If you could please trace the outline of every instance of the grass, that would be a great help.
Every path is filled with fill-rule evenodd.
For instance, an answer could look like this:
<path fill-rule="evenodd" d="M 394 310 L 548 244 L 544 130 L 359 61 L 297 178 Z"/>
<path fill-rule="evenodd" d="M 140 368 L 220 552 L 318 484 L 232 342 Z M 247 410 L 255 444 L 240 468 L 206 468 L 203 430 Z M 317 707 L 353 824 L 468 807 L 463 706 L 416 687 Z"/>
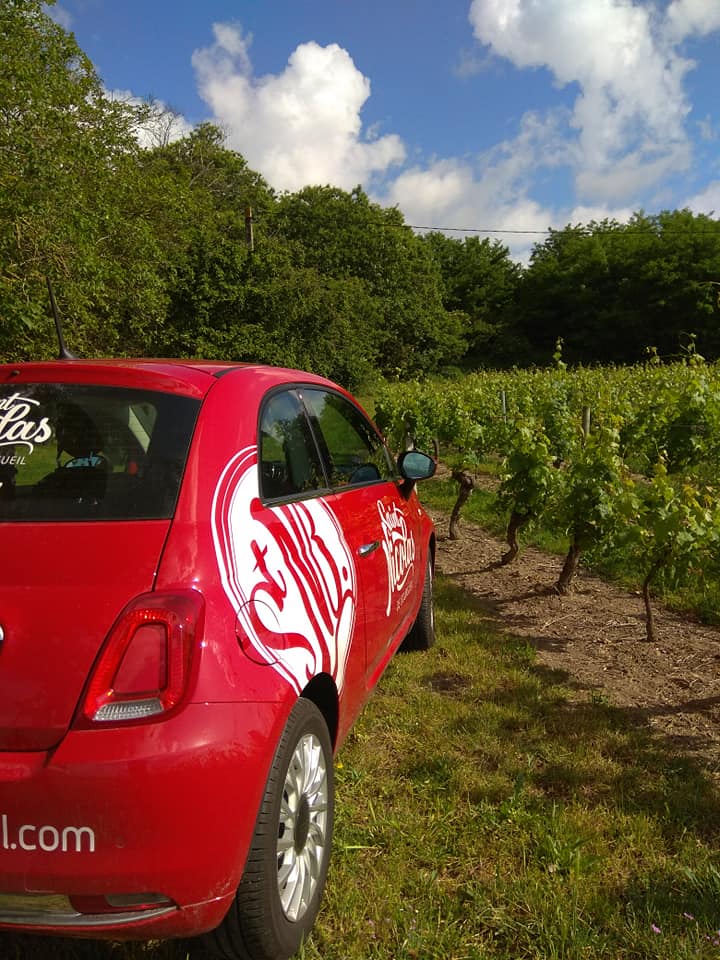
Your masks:
<path fill-rule="evenodd" d="M 539 958 L 720 957 L 716 931 L 720 921 L 720 862 L 715 847 L 720 829 L 718 796 L 705 774 L 652 739 L 632 714 L 615 710 L 587 695 L 572 697 L 559 676 L 540 668 L 526 645 L 489 631 L 467 596 L 444 584 L 439 613 L 440 645 L 429 654 L 400 657 L 393 664 L 339 759 L 339 817 L 334 865 L 325 909 L 305 954 L 306 960 L 359 960 L 367 958 Z"/>
<path fill-rule="evenodd" d="M 720 958 L 720 798 L 708 774 L 649 734 L 639 715 L 613 708 L 590 692 L 566 687 L 564 676 L 540 666 L 527 644 L 492 630 L 470 596 L 440 579 L 437 592 L 438 642 L 430 652 L 396 656 L 337 759 L 337 817 L 333 859 L 324 905 L 314 933 L 300 954 L 303 960 L 517 960 L 600 960 Z M 0 956 L 9 960 L 182 960 L 186 951 L 173 943 L 128 946 L 49 941 L 0 935 Z"/>

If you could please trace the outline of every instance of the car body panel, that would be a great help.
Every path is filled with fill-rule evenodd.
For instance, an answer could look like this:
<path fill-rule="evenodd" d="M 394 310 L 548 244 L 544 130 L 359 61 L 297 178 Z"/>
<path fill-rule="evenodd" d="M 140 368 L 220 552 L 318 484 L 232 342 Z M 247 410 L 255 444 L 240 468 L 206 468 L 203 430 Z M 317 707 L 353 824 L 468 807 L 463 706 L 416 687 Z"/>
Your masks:
<path fill-rule="evenodd" d="M 0 891 L 41 893 L 58 891 L 70 896 L 99 896 L 146 890 L 162 893 L 179 905 L 205 904 L 202 925 L 206 930 L 220 921 L 239 880 L 272 755 L 266 746 L 279 738 L 284 722 L 274 704 L 190 704 L 168 721 L 114 729 L 71 731 L 54 752 L 0 753 L 0 855 L 2 859 Z M 153 922 L 152 935 L 173 936 L 188 932 L 180 910 Z M 111 914 L 106 919 L 108 931 L 114 926 Z M 116 934 L 129 935 L 124 925 Z"/>
<path fill-rule="evenodd" d="M 176 363 L 148 360 L 104 360 L 100 362 L 91 360 L 68 360 L 60 363 L 55 361 L 7 364 L 0 368 L 0 381 L 17 385 L 36 382 L 83 383 L 101 386 L 126 386 L 130 383 L 141 388 L 164 391 L 202 398 L 213 383 L 216 375 L 230 368 L 234 369 L 238 365 L 200 364 L 188 362 Z"/>
<path fill-rule="evenodd" d="M 359 568 L 365 600 L 365 657 L 367 678 L 371 677 L 388 646 L 393 647 L 404 635 L 414 619 L 414 598 L 411 591 L 405 589 L 416 551 L 415 537 L 407 521 L 410 503 L 398 495 L 397 485 L 390 481 L 346 491 L 340 498 L 341 522 L 349 532 L 350 546 Z"/>
<path fill-rule="evenodd" d="M 169 521 L 147 521 L 128 523 L 3 524 L 0 590 L 0 613 L 4 634 L 0 655 L 0 750 L 42 750 L 55 746 L 70 725 L 88 673 L 113 622 L 132 596 L 151 590 L 169 526 Z M 69 634 L 68 624 L 75 625 Z"/>

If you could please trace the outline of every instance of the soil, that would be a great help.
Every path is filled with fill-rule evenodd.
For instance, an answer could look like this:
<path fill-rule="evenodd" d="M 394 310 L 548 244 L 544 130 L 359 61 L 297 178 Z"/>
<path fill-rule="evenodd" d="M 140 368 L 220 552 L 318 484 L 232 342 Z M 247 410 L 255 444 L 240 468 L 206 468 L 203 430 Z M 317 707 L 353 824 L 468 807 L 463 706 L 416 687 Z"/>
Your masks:
<path fill-rule="evenodd" d="M 720 630 L 654 604 L 658 642 L 646 641 L 644 605 L 640 594 L 628 592 L 579 568 L 573 593 L 562 597 L 553 590 L 563 559 L 526 546 L 512 565 L 499 566 L 499 559 L 508 549 L 504 542 L 465 520 L 460 524 L 460 540 L 448 539 L 448 516 L 430 508 L 437 529 L 437 570 L 473 595 L 488 621 L 497 627 L 525 639 L 535 647 L 540 664 L 565 673 L 574 697 L 600 696 L 612 705 L 631 710 L 677 750 L 692 756 L 720 785 Z"/>

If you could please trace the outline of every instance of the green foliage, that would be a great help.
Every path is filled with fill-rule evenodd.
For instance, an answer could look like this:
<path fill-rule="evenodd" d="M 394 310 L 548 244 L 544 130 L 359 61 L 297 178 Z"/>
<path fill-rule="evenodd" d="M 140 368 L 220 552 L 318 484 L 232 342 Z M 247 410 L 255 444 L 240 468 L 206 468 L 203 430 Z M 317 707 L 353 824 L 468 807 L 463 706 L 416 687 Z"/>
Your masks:
<path fill-rule="evenodd" d="M 256 360 L 315 369 L 352 387 L 373 377 L 378 367 L 392 377 L 455 362 L 464 350 L 462 319 L 443 309 L 438 267 L 397 211 L 372 204 L 360 189 L 352 193 L 316 187 L 279 198 L 239 154 L 226 149 L 218 129 L 205 123 L 176 143 L 158 135 L 154 149 L 141 149 L 135 134 L 160 120 L 152 104 L 140 109 L 108 100 L 93 67 L 70 34 L 52 21 L 37 0 L 16 0 L 0 10 L 0 314 L 3 320 L 0 347 L 6 359 L 51 355 L 55 350 L 44 278 L 52 278 L 70 346 L 79 354 L 132 353 Z M 246 212 L 254 217 L 255 247 L 252 253 L 246 244 Z"/>
<path fill-rule="evenodd" d="M 557 507 L 558 520 L 568 531 L 574 543 L 583 550 L 596 546 L 606 537 L 617 520 L 616 504 L 627 486 L 627 472 L 619 455 L 619 440 L 617 431 L 607 427 L 599 427 L 586 437 L 579 434 L 576 444 L 566 468 L 560 472 L 559 493 Z"/>
<path fill-rule="evenodd" d="M 658 575 L 663 575 L 669 582 L 675 582 L 691 570 L 701 571 L 720 544 L 720 505 L 715 488 L 692 480 L 686 476 L 670 476 L 664 461 L 660 459 L 649 482 L 627 492 L 620 502 L 625 522 L 621 539 L 622 545 L 629 550 L 643 578 L 643 592 L 647 616 L 647 639 L 655 640 L 654 624 L 650 602 L 650 590 Z"/>
<path fill-rule="evenodd" d="M 279 199 L 273 217 L 273 229 L 292 247 L 298 263 L 336 280 L 354 279 L 362 284 L 365 299 L 371 302 L 375 325 L 369 331 L 375 344 L 374 363 L 385 376 L 410 376 L 419 372 L 434 372 L 447 363 L 454 362 L 464 351 L 462 318 L 443 309 L 440 273 L 426 247 L 405 223 L 401 214 L 396 208 L 383 208 L 372 202 L 359 187 L 349 193 L 333 187 L 309 187 Z"/>
<path fill-rule="evenodd" d="M 311 367 L 352 387 L 381 375 L 392 381 L 549 358 L 561 338 L 568 362 L 640 359 L 646 344 L 655 344 L 657 358 L 695 345 L 709 358 L 720 354 L 720 226 L 716 219 L 685 210 L 635 215 L 627 225 L 608 220 L 556 230 L 534 249 L 528 269 L 520 269 L 500 242 L 474 237 L 457 241 L 437 232 L 417 237 L 397 208 L 382 208 L 359 187 L 349 192 L 321 185 L 279 196 L 238 152 L 227 149 L 221 131 L 206 123 L 172 143 L 172 115 L 163 115 L 152 102 L 139 107 L 109 99 L 94 68 L 73 37 L 49 17 L 41 0 L 5 0 L 0 7 L 0 349 L 4 359 L 50 356 L 56 350 L 44 281 L 52 279 L 70 347 L 82 355 L 147 353 L 257 360 Z M 665 437 L 635 421 L 623 423 L 622 446 L 634 442 L 639 469 L 646 473 L 664 449 L 671 464 L 694 469 L 696 454 L 715 429 L 718 401 L 697 376 L 677 398 L 674 422 L 667 419 Z M 556 459 L 564 459 L 569 440 L 564 412 L 575 388 L 562 359 L 540 415 Z M 497 424 L 453 411 L 448 400 L 439 423 L 448 437 L 463 434 L 462 454 L 470 464 L 496 441 Z M 252 210 L 255 242 L 252 252 L 246 243 L 246 213 Z M 650 423 L 664 419 L 664 408 L 649 409 L 639 398 Z M 663 446 L 652 450 L 644 441 L 652 434 Z M 155 147 L 140 147 L 139 133 Z"/>
<path fill-rule="evenodd" d="M 625 499 L 626 538 L 634 546 L 637 559 L 647 571 L 663 568 L 671 578 L 677 577 L 691 565 L 701 566 L 701 553 L 717 546 L 720 541 L 720 506 L 715 488 L 705 485 L 700 486 L 686 477 L 670 477 L 664 463 L 659 461 L 651 480 L 633 492 L 633 496 Z"/>
<path fill-rule="evenodd" d="M 498 494 L 498 503 L 501 509 L 517 514 L 525 520 L 536 519 L 542 514 L 557 484 L 558 470 L 554 467 L 549 440 L 539 422 L 521 419 L 514 423 L 509 438 L 509 452 L 504 462 Z"/>
<path fill-rule="evenodd" d="M 273 241 L 263 245 L 253 257 L 248 274 L 244 323 L 235 327 L 246 340 L 236 344 L 235 358 L 259 360 L 313 370 L 354 388 L 369 379 L 373 373 L 377 347 L 373 332 L 377 324 L 377 304 L 369 297 L 363 283 L 354 277 L 337 279 L 321 275 L 315 268 L 296 266 L 282 244 Z"/>
<path fill-rule="evenodd" d="M 44 278 L 52 278 L 61 310 L 68 318 L 68 333 L 74 347 L 88 353 L 136 348 L 157 321 L 164 308 L 164 293 L 154 267 L 160 252 L 144 209 L 143 187 L 138 177 L 138 148 L 134 130 L 142 112 L 106 98 L 96 72 L 71 35 L 52 21 L 37 0 L 10 0 L 0 8 L 0 315 L 2 319 L 2 349 L 5 357 L 46 356 L 54 350 Z"/>
<path fill-rule="evenodd" d="M 563 337 L 569 358 L 575 362 L 639 362 L 648 343 L 656 346 L 661 356 L 673 355 L 692 333 L 696 333 L 702 351 L 717 356 L 720 346 L 717 321 L 720 310 L 713 281 L 720 279 L 720 222 L 709 216 L 680 209 L 649 216 L 640 211 L 626 224 L 606 220 L 552 231 L 546 241 L 536 246 L 518 292 L 518 326 L 539 356 L 547 358 L 557 337 Z"/>
<path fill-rule="evenodd" d="M 566 469 L 561 472 L 555 509 L 557 525 L 566 530 L 570 540 L 569 551 L 557 585 L 558 591 L 563 594 L 569 591 L 581 552 L 606 547 L 616 537 L 620 527 L 620 505 L 623 496 L 630 483 L 628 472 L 619 454 L 619 435 L 616 429 L 606 426 L 597 428 L 589 435 L 580 434 Z"/>
<path fill-rule="evenodd" d="M 510 451 L 504 461 L 500 487 L 498 491 L 498 506 L 509 513 L 506 538 L 510 550 L 502 557 L 502 563 L 511 563 L 519 553 L 517 535 L 520 529 L 538 520 L 542 515 L 555 490 L 557 474 L 550 451 L 550 443 L 540 422 L 517 418 L 507 436 L 506 442 Z"/>
<path fill-rule="evenodd" d="M 407 432 L 429 449 L 434 436 L 442 441 L 445 460 L 469 466 L 494 457 L 503 460 L 498 505 L 509 517 L 507 534 L 510 551 L 503 559 L 507 563 L 517 555 L 517 531 L 540 516 L 554 542 L 570 542 L 565 566 L 557 584 L 560 591 L 570 588 L 580 555 L 589 553 L 596 560 L 622 555 L 642 583 L 651 630 L 650 587 L 661 577 L 667 586 L 686 582 L 692 570 L 705 569 L 711 582 L 717 578 L 720 537 L 720 512 L 716 506 L 715 484 L 720 463 L 720 365 L 707 363 L 690 344 L 681 361 L 667 366 L 655 360 L 634 368 L 568 369 L 557 347 L 554 367 L 544 370 L 478 373 L 458 381 L 384 385 L 378 395 L 376 410 L 387 434 L 400 446 Z M 710 609 L 716 610 L 716 601 L 709 599 Z"/>
<path fill-rule="evenodd" d="M 441 272 L 443 281 L 443 304 L 448 311 L 456 311 L 466 317 L 468 347 L 463 362 L 468 367 L 502 366 L 522 359 L 524 346 L 517 342 L 513 324 L 513 308 L 522 273 L 520 266 L 511 259 L 508 248 L 496 241 L 474 237 L 458 240 L 437 232 L 430 232 L 423 238 Z"/>
<path fill-rule="evenodd" d="M 245 206 L 261 213 L 272 203 L 272 193 L 259 176 L 248 168 L 243 158 L 224 147 L 221 131 L 209 124 L 203 124 L 181 140 L 143 152 L 143 178 L 152 188 L 156 201 L 153 206 L 154 227 L 163 244 L 164 256 L 161 272 L 169 298 L 166 320 L 155 341 L 147 345 L 149 350 L 160 355 L 183 356 L 210 356 L 222 359 L 233 359 L 236 339 L 243 334 L 237 328 L 245 318 L 246 288 L 250 259 L 245 239 Z"/>

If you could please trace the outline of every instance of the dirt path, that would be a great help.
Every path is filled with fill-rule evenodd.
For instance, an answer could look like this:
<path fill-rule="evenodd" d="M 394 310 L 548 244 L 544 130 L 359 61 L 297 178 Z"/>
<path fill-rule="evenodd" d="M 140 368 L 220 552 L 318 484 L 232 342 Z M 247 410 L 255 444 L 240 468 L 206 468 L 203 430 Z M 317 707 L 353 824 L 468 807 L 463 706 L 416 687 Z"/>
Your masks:
<path fill-rule="evenodd" d="M 680 749 L 692 755 L 720 782 L 720 629 L 705 626 L 655 605 L 658 642 L 650 645 L 646 640 L 642 599 L 581 570 L 576 579 L 576 591 L 566 598 L 548 591 L 559 575 L 560 559 L 526 547 L 514 565 L 506 567 L 496 565 L 507 546 L 472 523 L 462 522 L 462 540 L 448 540 L 448 517 L 431 509 L 438 533 L 437 570 L 476 596 L 491 623 L 533 643 L 542 665 L 567 672 L 570 685 L 584 698 L 594 689 L 614 705 L 637 710 L 654 730 L 666 736 Z"/>

